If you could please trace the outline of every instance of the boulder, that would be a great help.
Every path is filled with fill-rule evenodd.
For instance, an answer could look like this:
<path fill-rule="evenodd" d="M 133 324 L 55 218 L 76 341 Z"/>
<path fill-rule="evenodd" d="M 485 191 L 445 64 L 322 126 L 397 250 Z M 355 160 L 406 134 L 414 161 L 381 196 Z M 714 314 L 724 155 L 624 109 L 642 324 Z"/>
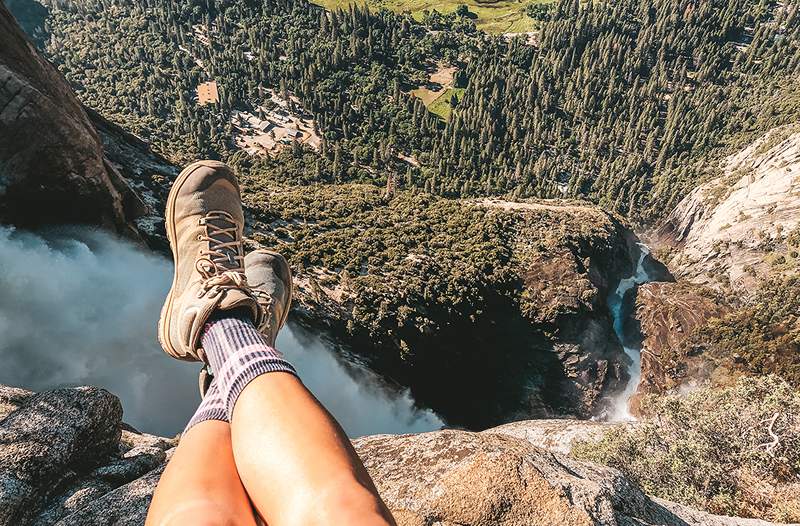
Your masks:
<path fill-rule="evenodd" d="M 580 461 L 536 447 L 528 441 L 491 432 L 479 433 L 449 430 L 413 435 L 378 435 L 357 439 L 353 443 L 400 526 L 456 525 L 483 526 L 576 525 L 619 526 L 625 525 L 698 526 L 762 526 L 770 524 L 762 521 L 715 516 L 649 497 L 616 470 Z"/>
<path fill-rule="evenodd" d="M 39 505 L 75 473 L 89 472 L 107 459 L 117 448 L 120 436 L 121 404 L 115 396 L 102 389 L 88 387 L 75 389 L 61 389 L 30 396 L 19 408 L 0 421 L 0 465 L 2 469 L 0 476 L 0 524 L 25 524 Z"/>

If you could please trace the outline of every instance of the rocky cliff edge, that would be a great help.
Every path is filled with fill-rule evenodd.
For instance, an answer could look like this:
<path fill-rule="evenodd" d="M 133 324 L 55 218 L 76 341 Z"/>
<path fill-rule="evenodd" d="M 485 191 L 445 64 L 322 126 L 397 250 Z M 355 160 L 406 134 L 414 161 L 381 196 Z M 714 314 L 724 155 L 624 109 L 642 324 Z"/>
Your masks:
<path fill-rule="evenodd" d="M 770 522 L 714 516 L 645 495 L 616 470 L 573 459 L 563 453 L 569 440 L 601 433 L 607 424 L 553 420 L 519 422 L 478 433 L 448 430 L 412 435 L 375 435 L 353 440 L 356 448 L 401 526 L 441 525 L 500 526 L 561 525 L 768 526 Z M 177 441 L 137 432 L 123 424 L 121 402 L 109 392 L 91 386 L 38 393 L 0 385 L 0 525 L 142 525 L 152 493 Z"/>

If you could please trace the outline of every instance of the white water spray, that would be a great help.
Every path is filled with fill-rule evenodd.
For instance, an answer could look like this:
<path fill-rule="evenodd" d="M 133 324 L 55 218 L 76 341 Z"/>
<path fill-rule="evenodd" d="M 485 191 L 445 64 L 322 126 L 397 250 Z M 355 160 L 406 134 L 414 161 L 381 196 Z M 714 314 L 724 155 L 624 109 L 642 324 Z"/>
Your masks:
<path fill-rule="evenodd" d="M 173 273 L 170 261 L 101 232 L 84 228 L 63 228 L 51 232 L 35 234 L 0 226 L 0 379 L 0 383 L 38 390 L 89 384 L 106 387 L 122 399 L 126 421 L 143 431 L 170 436 L 181 430 L 198 405 L 197 365 L 169 359 L 158 347 L 155 325 Z M 347 358 L 333 343 L 319 334 L 290 324 L 281 331 L 277 345 L 297 368 L 306 385 L 323 401 L 351 436 L 380 433 L 400 433 L 428 431 L 442 427 L 443 423 L 433 412 L 417 407 L 410 393 L 388 383 L 371 370 Z"/>
<path fill-rule="evenodd" d="M 652 281 L 643 263 L 650 252 L 647 246 L 639 243 L 640 255 L 633 275 L 620 281 L 618 286 L 608 300 L 608 304 L 613 320 L 613 326 L 616 334 L 631 362 L 628 368 L 629 380 L 623 392 L 616 396 L 612 401 L 612 405 L 606 419 L 613 421 L 635 421 L 636 419 L 630 411 L 630 401 L 637 391 L 641 378 L 641 346 L 632 344 L 626 341 L 624 330 L 625 321 L 629 314 L 625 308 L 625 296 L 633 288 L 641 284 Z"/>

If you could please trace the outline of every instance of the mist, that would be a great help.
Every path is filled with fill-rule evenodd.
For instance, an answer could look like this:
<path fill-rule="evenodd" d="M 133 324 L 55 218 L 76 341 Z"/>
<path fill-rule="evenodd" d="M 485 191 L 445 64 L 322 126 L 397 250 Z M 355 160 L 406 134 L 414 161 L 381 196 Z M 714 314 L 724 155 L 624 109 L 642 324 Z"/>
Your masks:
<path fill-rule="evenodd" d="M 65 228 L 33 233 L 0 226 L 0 361 L 0 383 L 38 390 L 90 384 L 106 388 L 122 399 L 125 421 L 144 432 L 170 436 L 180 431 L 199 403 L 197 384 L 198 365 L 175 360 L 162 353 L 156 338 L 156 325 L 162 303 L 172 278 L 172 262 L 100 231 L 84 228 Z M 431 411 L 417 408 L 408 391 L 392 386 L 371 370 L 347 358 L 346 348 L 325 336 L 290 323 L 280 334 L 277 347 L 293 362 L 304 382 L 337 418 L 351 437 L 377 433 L 417 432 L 441 428 L 443 422 Z"/>

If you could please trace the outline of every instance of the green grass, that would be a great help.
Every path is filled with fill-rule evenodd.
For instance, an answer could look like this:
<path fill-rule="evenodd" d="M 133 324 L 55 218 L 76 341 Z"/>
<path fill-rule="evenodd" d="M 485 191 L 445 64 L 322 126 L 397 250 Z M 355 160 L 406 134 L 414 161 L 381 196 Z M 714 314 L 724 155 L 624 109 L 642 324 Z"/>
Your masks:
<path fill-rule="evenodd" d="M 450 103 L 451 97 L 454 93 L 460 101 L 461 98 L 465 90 L 462 88 L 447 88 L 443 93 L 428 105 L 427 108 L 430 112 L 436 114 L 444 120 L 449 120 L 452 110 Z"/>
<path fill-rule="evenodd" d="M 447 13 L 454 11 L 458 5 L 467 5 L 470 11 L 477 15 L 476 24 L 479 29 L 493 34 L 512 33 L 534 31 L 537 22 L 525 15 L 524 9 L 527 5 L 549 0 L 484 0 L 480 1 L 472 0 L 443 0 L 439 1 L 425 0 L 312 0 L 313 2 L 323 6 L 328 9 L 343 8 L 352 3 L 378 8 L 382 7 L 397 12 L 411 13 L 416 19 L 421 19 L 423 11 L 435 9 L 440 12 Z"/>

